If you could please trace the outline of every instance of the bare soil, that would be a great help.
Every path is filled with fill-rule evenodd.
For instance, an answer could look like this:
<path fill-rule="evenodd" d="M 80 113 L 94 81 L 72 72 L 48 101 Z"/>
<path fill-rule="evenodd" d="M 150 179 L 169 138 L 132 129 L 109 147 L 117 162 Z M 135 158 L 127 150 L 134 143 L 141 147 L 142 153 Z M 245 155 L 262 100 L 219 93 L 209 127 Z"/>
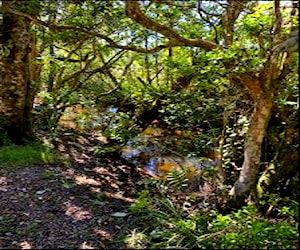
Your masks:
<path fill-rule="evenodd" d="M 91 249 L 124 248 L 118 237 L 134 228 L 132 215 L 128 213 L 127 209 L 135 200 L 137 193 L 142 187 L 135 183 L 141 178 L 135 167 L 125 162 L 116 153 L 97 158 L 94 154 L 95 147 L 104 143 L 101 139 L 82 135 L 66 134 L 56 141 L 56 147 L 73 161 L 69 166 L 63 163 L 13 167 L 8 168 L 3 166 L 0 167 L 0 249 L 29 249 L 62 248 Z"/>

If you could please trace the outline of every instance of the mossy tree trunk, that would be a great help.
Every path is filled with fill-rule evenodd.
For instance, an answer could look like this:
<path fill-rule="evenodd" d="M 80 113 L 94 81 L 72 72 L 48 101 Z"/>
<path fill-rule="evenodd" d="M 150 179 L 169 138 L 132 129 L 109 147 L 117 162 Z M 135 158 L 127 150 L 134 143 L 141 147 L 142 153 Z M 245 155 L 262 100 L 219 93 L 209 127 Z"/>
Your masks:
<path fill-rule="evenodd" d="M 13 142 L 19 144 L 23 143 L 33 138 L 32 118 L 31 116 L 32 112 L 31 79 L 30 55 L 32 42 L 32 37 L 30 33 L 30 21 L 24 17 L 15 15 L 5 11 L 5 7 L 17 7 L 21 6 L 24 2 L 20 2 L 2 1 L 3 19 L 1 43 L 7 49 L 7 53 L 1 55 L 0 60 L 0 115 L 4 128 L 1 129 L 6 132 L 6 136 Z"/>

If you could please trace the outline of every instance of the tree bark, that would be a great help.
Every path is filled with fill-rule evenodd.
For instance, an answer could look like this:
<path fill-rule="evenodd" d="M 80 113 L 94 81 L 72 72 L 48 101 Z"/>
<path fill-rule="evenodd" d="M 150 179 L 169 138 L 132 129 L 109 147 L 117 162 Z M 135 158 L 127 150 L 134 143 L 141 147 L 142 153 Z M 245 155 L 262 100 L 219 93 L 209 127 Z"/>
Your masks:
<path fill-rule="evenodd" d="M 251 122 L 247 134 L 244 151 L 244 160 L 241 171 L 239 177 L 234 186 L 230 192 L 230 195 L 235 196 L 239 196 L 243 198 L 246 198 L 256 185 L 257 176 L 259 169 L 261 157 L 263 139 L 266 133 L 266 129 L 268 125 L 272 112 L 273 102 L 271 98 L 264 97 L 266 98 L 255 100 L 255 109 L 252 115 Z"/>
<path fill-rule="evenodd" d="M 5 11 L 5 7 L 10 7 L 14 4 L 23 4 L 23 2 L 14 3 L 9 1 L 2 1 L 3 15 L 3 33 L 1 38 L 1 42 L 9 51 L 8 55 L 3 55 L 0 59 L 0 116 L 5 125 L 6 136 L 13 142 L 19 144 L 26 142 L 29 139 L 33 139 L 33 133 L 31 117 L 32 104 L 30 92 L 31 88 L 31 79 L 30 56 L 32 38 L 30 32 L 30 21 L 23 17 L 12 14 Z"/>

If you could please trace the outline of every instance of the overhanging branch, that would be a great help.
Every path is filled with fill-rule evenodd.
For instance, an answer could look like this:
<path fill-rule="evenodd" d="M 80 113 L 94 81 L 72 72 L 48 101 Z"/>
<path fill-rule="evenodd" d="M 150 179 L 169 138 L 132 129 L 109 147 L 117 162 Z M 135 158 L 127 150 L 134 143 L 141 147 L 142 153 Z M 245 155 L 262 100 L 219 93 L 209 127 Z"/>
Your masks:
<path fill-rule="evenodd" d="M 108 43 L 109 47 L 118 48 L 118 49 L 127 50 L 133 51 L 141 53 L 152 53 L 160 51 L 166 48 L 168 48 L 178 46 L 182 46 L 182 43 L 177 42 L 179 41 L 174 41 L 154 47 L 146 49 L 146 48 L 139 47 L 127 45 L 123 45 L 119 44 L 108 36 L 92 31 L 91 28 L 86 27 L 82 27 L 67 25 L 57 25 L 52 23 L 48 23 L 41 20 L 31 15 L 14 9 L 8 6 L 5 6 L 5 9 L 3 8 L 6 12 L 16 15 L 24 17 L 28 19 L 34 24 L 43 27 L 48 27 L 50 31 L 58 31 L 69 30 L 81 32 L 87 34 L 91 36 L 100 38 L 104 40 Z"/>
<path fill-rule="evenodd" d="M 187 39 L 183 37 L 171 28 L 161 24 L 153 20 L 142 13 L 140 9 L 139 2 L 135 0 L 126 0 L 126 14 L 132 19 L 146 28 L 163 35 L 170 40 L 170 46 L 189 46 L 198 47 L 202 48 L 206 50 L 212 50 L 220 46 L 215 43 L 207 40 L 201 39 Z"/>

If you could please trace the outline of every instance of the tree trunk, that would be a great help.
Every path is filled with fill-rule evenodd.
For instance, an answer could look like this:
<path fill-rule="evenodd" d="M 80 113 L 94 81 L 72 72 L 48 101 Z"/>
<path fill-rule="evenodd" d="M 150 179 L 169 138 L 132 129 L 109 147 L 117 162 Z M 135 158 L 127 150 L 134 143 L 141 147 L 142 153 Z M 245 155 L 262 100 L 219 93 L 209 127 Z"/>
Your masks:
<path fill-rule="evenodd" d="M 12 4 L 23 4 L 23 2 L 14 3 L 9 1 L 3 1 L 2 5 L 3 9 L 3 33 L 1 37 L 1 42 L 5 47 L 9 49 L 9 54 L 0 56 L 0 117 L 3 122 L 2 125 L 0 124 L 6 132 L 6 136 L 13 142 L 18 144 L 26 142 L 28 139 L 32 139 L 33 135 L 32 122 L 31 117 L 32 103 L 30 94 L 31 86 L 30 55 L 32 38 L 29 31 L 30 27 L 30 23 L 26 18 L 9 13 L 4 10 L 6 6 L 11 7 Z"/>
<path fill-rule="evenodd" d="M 245 143 L 244 154 L 244 160 L 240 174 L 238 179 L 234 186 L 230 192 L 230 195 L 237 197 L 246 198 L 253 189 L 255 187 L 260 164 L 262 149 L 262 145 L 263 139 L 266 133 L 266 129 L 269 122 L 271 116 L 273 103 L 271 98 L 266 97 L 261 99 L 257 99 L 255 103 L 255 109 L 252 115 L 251 122 L 247 134 L 247 138 Z"/>

